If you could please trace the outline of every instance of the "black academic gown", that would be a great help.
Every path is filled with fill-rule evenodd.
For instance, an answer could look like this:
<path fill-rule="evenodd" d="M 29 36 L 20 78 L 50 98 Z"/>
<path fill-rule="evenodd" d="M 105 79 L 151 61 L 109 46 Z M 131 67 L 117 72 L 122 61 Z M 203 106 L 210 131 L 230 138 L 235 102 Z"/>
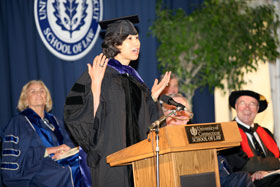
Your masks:
<path fill-rule="evenodd" d="M 241 171 L 246 171 L 250 173 L 253 173 L 257 171 L 269 171 L 273 170 L 280 169 L 280 165 L 279 158 L 275 158 L 274 156 L 263 144 L 265 151 L 266 149 L 267 156 L 265 157 L 256 156 L 249 158 L 248 157 L 246 153 L 242 150 L 241 146 L 236 147 L 229 149 L 224 150 L 220 152 L 226 159 L 229 163 L 231 167 L 234 172 Z M 279 175 L 275 175 L 275 176 L 264 178 L 266 179 L 255 181 L 255 185 L 258 186 L 265 187 L 280 186 L 280 179 Z M 269 135 L 274 139 L 272 134 L 268 129 L 264 128 L 268 134 Z M 253 147 L 250 141 L 249 140 L 249 145 L 252 149 L 253 151 Z M 243 127 L 239 124 L 238 125 L 239 127 Z"/>
<path fill-rule="evenodd" d="M 266 149 L 267 156 L 265 157 L 256 156 L 249 158 L 248 157 L 246 153 L 242 150 L 241 146 L 235 147 L 234 148 L 225 150 L 221 152 L 226 158 L 232 167 L 233 171 L 241 171 L 239 170 L 247 171 L 251 173 L 256 172 L 254 171 L 264 170 L 266 171 L 278 169 L 280 168 L 280 164 L 279 159 L 274 157 L 274 156 L 263 144 L 265 151 Z M 269 135 L 273 138 L 272 134 L 268 129 L 264 128 L 268 134 Z M 249 140 L 249 145 L 252 149 L 254 152 L 253 146 Z M 243 127 L 239 124 L 238 125 L 239 127 Z"/>
<path fill-rule="evenodd" d="M 91 169 L 92 181 L 94 187 L 122 187 L 133 186 L 131 167 L 126 166 L 116 167 L 111 167 L 106 162 L 106 157 L 111 154 L 137 142 L 146 138 L 148 126 L 154 121 L 158 119 L 162 114 L 159 103 L 156 103 L 152 100 L 149 89 L 132 76 L 125 74 L 121 74 L 108 65 L 102 82 L 102 86 L 99 106 L 95 118 L 93 115 L 93 98 L 91 90 L 91 80 L 87 71 L 82 74 L 73 87 L 67 97 L 64 109 L 64 116 L 66 124 L 70 130 L 74 138 L 85 151 L 88 155 L 88 164 Z"/>

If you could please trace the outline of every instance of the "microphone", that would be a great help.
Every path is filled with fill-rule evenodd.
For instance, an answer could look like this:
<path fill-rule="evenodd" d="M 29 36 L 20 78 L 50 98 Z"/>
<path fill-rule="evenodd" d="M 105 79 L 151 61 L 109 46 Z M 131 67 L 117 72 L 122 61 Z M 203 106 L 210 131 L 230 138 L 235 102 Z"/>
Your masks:
<path fill-rule="evenodd" d="M 160 127 L 160 124 L 168 117 L 172 115 L 175 115 L 176 113 L 176 111 L 174 110 L 172 111 L 167 115 L 164 115 L 159 118 L 158 120 L 154 121 L 150 127 L 149 126 L 149 130 L 155 129 Z"/>
<path fill-rule="evenodd" d="M 164 116 L 161 116 L 158 120 L 154 121 L 150 127 L 149 126 L 150 131 L 152 129 L 159 128 L 161 123 L 166 119 L 166 116 L 162 115 Z"/>
<path fill-rule="evenodd" d="M 171 105 L 176 106 L 176 109 L 179 110 L 184 110 L 185 108 L 185 106 L 175 101 L 170 97 L 166 95 L 161 95 L 160 98 L 160 100 L 167 104 Z"/>

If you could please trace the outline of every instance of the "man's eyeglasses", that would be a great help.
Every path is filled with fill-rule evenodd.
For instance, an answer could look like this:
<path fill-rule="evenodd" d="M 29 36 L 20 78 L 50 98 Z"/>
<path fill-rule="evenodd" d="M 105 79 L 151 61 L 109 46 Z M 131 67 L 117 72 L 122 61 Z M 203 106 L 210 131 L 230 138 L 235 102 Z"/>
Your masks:
<path fill-rule="evenodd" d="M 192 119 L 194 115 L 188 108 L 184 108 L 186 109 L 179 111 L 175 111 L 177 110 L 175 109 L 169 109 L 163 108 L 163 110 L 165 114 L 170 114 L 168 113 L 174 112 L 174 113 L 176 112 L 176 115 L 174 115 L 174 114 L 169 117 L 174 118 L 178 120 L 185 120 L 181 118 L 179 117 L 182 116 L 180 117 L 185 116 L 189 118 L 190 119 Z"/>
<path fill-rule="evenodd" d="M 239 106 L 244 107 L 248 106 L 250 108 L 255 109 L 259 106 L 258 103 L 252 102 L 247 103 L 244 101 L 240 101 L 238 104 Z"/>

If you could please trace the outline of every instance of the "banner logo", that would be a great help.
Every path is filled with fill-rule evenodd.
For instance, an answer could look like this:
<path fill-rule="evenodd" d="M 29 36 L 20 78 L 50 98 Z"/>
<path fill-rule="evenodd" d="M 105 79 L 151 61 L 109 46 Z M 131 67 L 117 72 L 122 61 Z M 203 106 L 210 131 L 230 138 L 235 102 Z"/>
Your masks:
<path fill-rule="evenodd" d="M 100 29 L 98 26 L 98 22 L 103 19 L 102 18 L 103 11 L 102 0 L 35 0 L 34 5 L 34 13 L 36 24 L 37 29 L 40 36 L 43 42 L 50 52 L 61 59 L 71 61 L 79 59 L 86 55 L 92 48 L 97 40 Z"/>

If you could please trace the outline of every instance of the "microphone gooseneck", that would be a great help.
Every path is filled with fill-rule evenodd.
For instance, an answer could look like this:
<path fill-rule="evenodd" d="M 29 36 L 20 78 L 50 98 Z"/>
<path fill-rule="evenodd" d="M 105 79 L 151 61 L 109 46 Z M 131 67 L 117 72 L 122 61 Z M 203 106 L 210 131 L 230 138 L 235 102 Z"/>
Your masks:
<path fill-rule="evenodd" d="M 161 95 L 160 98 L 160 100 L 167 104 L 171 105 L 176 106 L 176 110 L 185 110 L 185 106 L 177 102 L 170 97 L 166 95 Z"/>

